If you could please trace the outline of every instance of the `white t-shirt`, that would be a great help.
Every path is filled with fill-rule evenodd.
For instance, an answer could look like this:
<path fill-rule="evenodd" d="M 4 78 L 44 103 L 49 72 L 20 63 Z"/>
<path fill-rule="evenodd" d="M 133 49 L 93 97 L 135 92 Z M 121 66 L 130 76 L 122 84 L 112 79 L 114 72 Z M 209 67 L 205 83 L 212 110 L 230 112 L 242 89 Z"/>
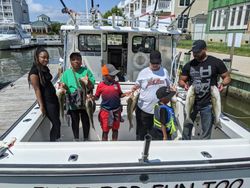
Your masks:
<path fill-rule="evenodd" d="M 165 86 L 169 86 L 171 82 L 169 76 L 169 75 L 166 69 L 162 67 L 158 70 L 157 71 L 153 71 L 148 67 L 142 70 L 139 74 L 137 78 L 136 82 L 140 87 L 140 93 L 138 101 L 138 107 L 145 112 L 150 114 L 154 114 L 154 107 L 158 100 L 156 96 L 156 92 L 160 87 Z"/>

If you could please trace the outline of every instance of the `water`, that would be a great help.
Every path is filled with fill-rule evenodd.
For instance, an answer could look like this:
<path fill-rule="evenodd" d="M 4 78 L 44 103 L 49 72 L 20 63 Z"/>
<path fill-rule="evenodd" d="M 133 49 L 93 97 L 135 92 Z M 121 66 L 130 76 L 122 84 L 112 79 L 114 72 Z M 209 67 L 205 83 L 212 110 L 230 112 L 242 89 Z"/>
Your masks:
<path fill-rule="evenodd" d="M 249 131 L 250 131 L 250 105 L 249 101 L 246 101 L 228 96 L 226 97 L 222 97 L 222 111 L 226 112 L 226 113 L 230 114 L 230 116 L 234 121 L 239 122 L 242 126 L 243 127 Z"/>
<path fill-rule="evenodd" d="M 25 74 L 29 71 L 32 65 L 33 61 L 33 56 L 35 48 L 30 50 L 14 51 L 0 51 L 0 86 L 1 88 L 1 84 L 12 82 L 19 78 Z M 223 95 L 222 100 L 222 110 L 227 113 L 237 117 L 244 117 L 242 118 L 235 118 L 235 121 L 241 121 L 239 122 L 244 125 L 241 125 L 250 131 L 250 103 L 237 99 L 230 97 L 224 97 Z M 49 50 L 48 51 L 50 56 L 50 63 L 58 63 L 58 62 L 60 55 L 59 55 L 61 51 L 58 51 L 62 49 L 55 47 L 50 47 L 45 49 Z"/>
<path fill-rule="evenodd" d="M 35 49 L 28 49 L 30 50 L 14 51 L 0 51 L 0 87 L 3 86 L 8 83 L 12 82 L 16 80 L 25 74 L 29 71 L 34 61 L 34 53 Z M 59 48 L 51 47 L 49 48 L 45 48 L 48 50 L 50 57 L 50 62 L 48 63 L 58 63 L 59 57 L 60 57 L 59 52 Z"/>

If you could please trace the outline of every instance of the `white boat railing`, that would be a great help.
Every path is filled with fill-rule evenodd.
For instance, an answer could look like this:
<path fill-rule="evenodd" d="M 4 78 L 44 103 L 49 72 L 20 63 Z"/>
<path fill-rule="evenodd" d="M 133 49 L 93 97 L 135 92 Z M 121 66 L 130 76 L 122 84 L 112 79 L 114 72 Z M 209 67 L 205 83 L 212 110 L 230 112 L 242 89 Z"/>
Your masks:
<path fill-rule="evenodd" d="M 100 26 L 106 25 L 115 27 L 118 26 L 130 27 L 135 28 L 144 26 L 147 28 L 158 28 L 160 24 L 165 26 L 167 27 L 172 23 L 168 21 L 158 21 L 160 20 L 157 16 L 154 20 L 150 15 L 148 20 L 140 20 L 133 17 L 130 19 L 124 19 L 124 18 L 120 16 L 112 15 L 112 19 L 110 19 L 102 18 L 101 14 L 88 14 L 88 16 L 87 17 L 86 13 L 77 13 L 72 15 L 70 19 L 67 23 L 69 25 L 73 25 Z"/>

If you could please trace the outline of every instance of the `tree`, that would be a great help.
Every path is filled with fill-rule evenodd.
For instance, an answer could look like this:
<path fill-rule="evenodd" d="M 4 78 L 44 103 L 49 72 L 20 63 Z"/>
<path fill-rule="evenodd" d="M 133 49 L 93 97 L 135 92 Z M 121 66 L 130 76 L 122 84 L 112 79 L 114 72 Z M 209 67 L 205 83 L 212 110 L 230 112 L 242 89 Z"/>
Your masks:
<path fill-rule="evenodd" d="M 103 18 L 106 18 L 107 19 L 110 15 L 111 17 L 113 13 L 114 14 L 117 16 L 123 16 L 124 18 L 122 10 L 120 9 L 116 6 L 114 7 L 110 10 L 106 12 L 103 14 Z"/>
<path fill-rule="evenodd" d="M 57 22 L 53 22 L 51 25 L 51 32 L 56 33 L 54 34 L 59 34 L 60 33 L 60 29 L 61 25 L 64 25 L 61 23 Z"/>

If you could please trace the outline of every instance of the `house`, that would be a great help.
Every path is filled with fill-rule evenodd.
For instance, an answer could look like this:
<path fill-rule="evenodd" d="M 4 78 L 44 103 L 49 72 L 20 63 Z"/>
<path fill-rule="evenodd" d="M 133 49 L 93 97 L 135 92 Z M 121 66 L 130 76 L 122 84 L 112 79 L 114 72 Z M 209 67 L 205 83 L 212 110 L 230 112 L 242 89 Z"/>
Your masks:
<path fill-rule="evenodd" d="M 51 31 L 51 25 L 52 23 L 50 19 L 47 15 L 43 14 L 42 14 L 38 16 L 38 20 L 31 23 L 32 31 L 34 33 L 38 33 L 43 34 L 47 33 Z"/>
<path fill-rule="evenodd" d="M 229 37 L 228 33 L 240 33 L 241 35 L 241 43 L 250 43 L 250 0 L 210 0 L 209 3 L 208 19 L 207 32 L 206 30 L 207 36 L 207 40 L 209 41 L 222 42 L 227 42 L 228 37 Z"/>
<path fill-rule="evenodd" d="M 157 6 L 155 8 L 156 0 L 123 0 L 118 4 L 118 8 L 121 8 L 124 12 L 125 17 L 129 19 L 133 18 L 137 21 L 141 21 L 142 23 L 137 22 L 137 25 L 146 26 L 148 21 L 152 19 L 152 14 L 155 10 L 160 22 L 164 22 L 164 24 L 159 24 L 159 27 L 165 28 L 176 18 L 181 14 L 192 1 L 193 0 L 158 0 Z M 208 4 L 209 0 L 202 0 L 203 4 L 198 1 L 195 2 L 189 12 L 189 17 L 194 17 L 198 15 L 206 15 L 208 10 Z M 186 14 L 178 21 L 177 26 L 179 28 L 186 28 L 187 33 L 192 33 L 194 30 L 193 22 L 187 19 Z"/>
<path fill-rule="evenodd" d="M 193 27 L 192 30 L 192 40 L 197 40 L 201 39 L 206 40 L 206 32 L 205 34 L 206 30 L 207 20 L 208 15 L 206 14 L 199 14 L 193 17 L 191 17 L 191 22 Z"/>

